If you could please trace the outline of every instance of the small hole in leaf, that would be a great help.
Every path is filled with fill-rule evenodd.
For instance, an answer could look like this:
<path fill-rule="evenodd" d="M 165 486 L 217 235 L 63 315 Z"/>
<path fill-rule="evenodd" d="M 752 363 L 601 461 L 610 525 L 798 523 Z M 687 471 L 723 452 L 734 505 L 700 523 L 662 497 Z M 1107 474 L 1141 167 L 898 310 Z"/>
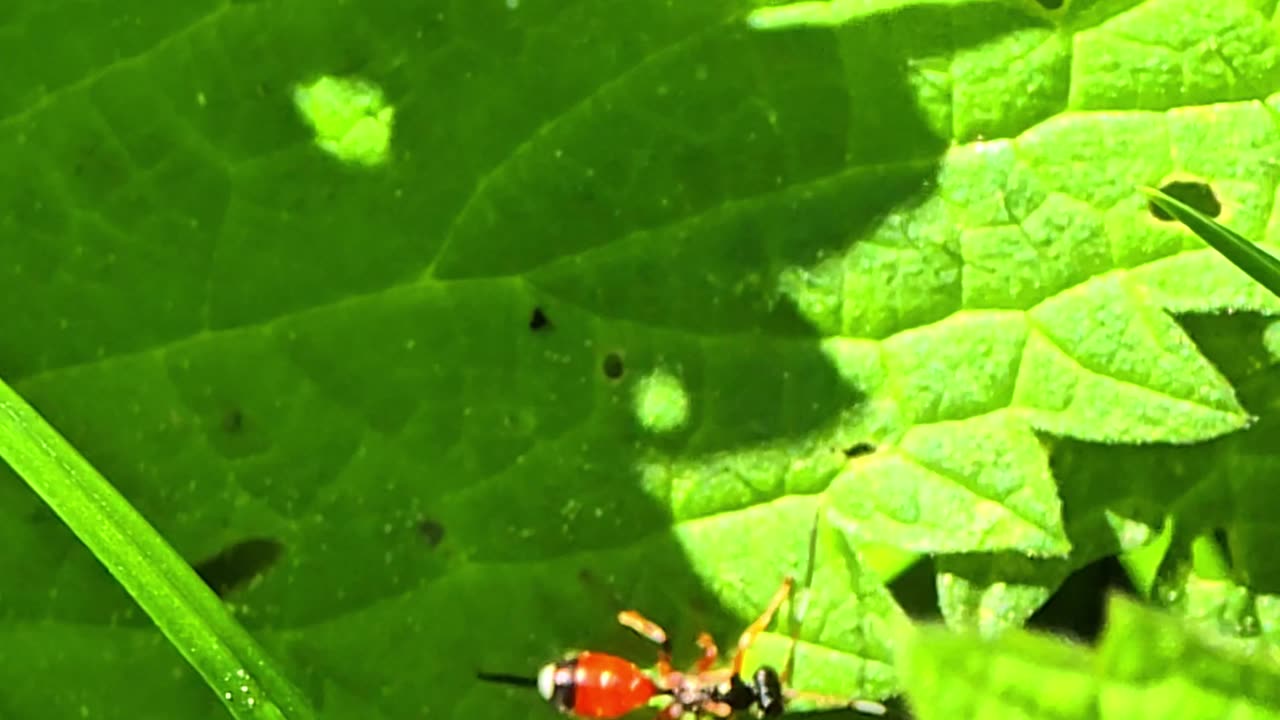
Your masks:
<path fill-rule="evenodd" d="M 544 311 L 539 307 L 535 307 L 529 321 L 529 329 L 535 332 L 550 328 L 550 321 Z"/>
<path fill-rule="evenodd" d="M 615 352 L 611 352 L 605 356 L 602 365 L 602 369 L 605 376 L 610 379 L 618 379 L 622 377 L 624 373 L 624 366 L 622 356 Z"/>
<path fill-rule="evenodd" d="M 275 539 L 256 538 L 240 542 L 225 549 L 195 566 L 195 571 L 216 594 L 223 597 L 241 588 L 270 569 L 278 560 L 283 551 L 284 545 Z"/>
<path fill-rule="evenodd" d="M 243 429 L 244 423 L 244 416 L 242 411 L 238 408 L 232 408 L 225 413 L 222 420 L 222 427 L 225 432 L 232 434 L 238 433 Z"/>
<path fill-rule="evenodd" d="M 445 532 L 444 526 L 438 521 L 430 519 L 424 519 L 418 523 L 417 527 L 420 534 L 427 543 L 429 547 L 434 548 L 438 546 L 444 538 Z"/>
<path fill-rule="evenodd" d="M 1172 181 L 1163 185 L 1159 190 L 1210 217 L 1217 218 L 1221 213 L 1222 207 L 1213 190 L 1208 184 L 1194 181 Z M 1172 216 L 1153 202 L 1148 201 L 1149 210 L 1153 216 L 1163 221 L 1173 220 Z"/>
<path fill-rule="evenodd" d="M 856 443 L 848 447 L 843 450 L 844 455 L 850 459 L 870 454 L 876 451 L 875 446 L 869 443 Z"/>

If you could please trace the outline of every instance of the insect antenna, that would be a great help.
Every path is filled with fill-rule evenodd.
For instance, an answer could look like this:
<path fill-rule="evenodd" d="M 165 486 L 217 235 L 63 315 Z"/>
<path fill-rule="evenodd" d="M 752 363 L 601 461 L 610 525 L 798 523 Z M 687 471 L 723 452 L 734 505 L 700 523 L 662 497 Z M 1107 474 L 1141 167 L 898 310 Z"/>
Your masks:
<path fill-rule="evenodd" d="M 490 673 L 482 671 L 477 671 L 476 676 L 480 680 L 497 684 L 501 684 L 520 687 L 537 687 L 537 679 L 532 677 L 523 676 L 503 673 Z"/>
<path fill-rule="evenodd" d="M 789 648 L 781 679 L 784 686 L 789 685 L 794 671 L 798 643 L 810 599 L 810 592 L 816 572 L 816 562 L 821 524 L 825 507 L 820 505 L 815 515 L 809 538 L 809 551 L 804 583 L 792 594 L 789 609 L 791 622 Z M 786 688 L 784 694 L 788 700 L 805 700 L 817 703 L 820 707 L 801 713 L 792 713 L 794 717 L 816 717 L 820 716 L 847 717 L 851 714 L 858 716 L 895 717 L 885 705 L 876 701 L 844 698 L 830 695 Z"/>
<path fill-rule="evenodd" d="M 804 579 L 797 592 L 792 594 L 789 606 L 789 647 L 781 676 L 783 683 L 788 684 L 793 674 L 798 642 L 804 617 L 808 608 L 809 594 L 816 570 L 816 560 L 820 521 L 825 508 L 821 504 L 815 514 L 808 541 L 808 551 Z"/>

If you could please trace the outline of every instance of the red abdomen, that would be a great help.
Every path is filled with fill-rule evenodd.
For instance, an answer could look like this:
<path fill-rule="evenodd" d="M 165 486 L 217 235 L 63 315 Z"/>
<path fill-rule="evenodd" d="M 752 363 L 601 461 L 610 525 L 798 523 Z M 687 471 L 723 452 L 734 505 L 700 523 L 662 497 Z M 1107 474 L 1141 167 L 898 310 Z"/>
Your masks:
<path fill-rule="evenodd" d="M 576 715 L 589 718 L 616 718 L 645 705 L 655 695 L 655 687 L 651 679 L 632 663 L 612 655 L 584 652 L 577 656 L 573 668 L 564 668 L 567 674 L 571 671 L 574 690 L 572 712 Z"/>

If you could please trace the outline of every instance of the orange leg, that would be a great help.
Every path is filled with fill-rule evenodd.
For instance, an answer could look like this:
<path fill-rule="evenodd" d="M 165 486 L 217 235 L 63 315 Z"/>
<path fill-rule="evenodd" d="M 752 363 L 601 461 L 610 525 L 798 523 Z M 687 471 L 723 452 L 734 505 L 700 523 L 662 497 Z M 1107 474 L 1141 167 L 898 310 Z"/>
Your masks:
<path fill-rule="evenodd" d="M 698 711 L 704 716 L 709 716 L 717 718 L 728 718 L 732 717 L 734 710 L 727 703 L 707 701 L 702 704 Z"/>
<path fill-rule="evenodd" d="M 737 648 L 733 660 L 732 668 L 735 675 L 741 674 L 742 666 L 745 659 L 745 653 L 751 646 L 759 635 L 770 623 L 782 603 L 790 594 L 794 586 L 794 578 L 787 576 L 764 611 L 740 636 Z"/>
<path fill-rule="evenodd" d="M 797 637 L 793 635 L 790 641 L 790 644 L 785 664 L 780 674 L 779 679 L 783 687 L 786 687 L 790 682 L 794 667 L 798 641 Z"/>
<path fill-rule="evenodd" d="M 695 674 L 703 674 L 709 671 L 715 663 L 718 657 L 718 649 L 714 640 L 707 632 L 701 632 L 697 639 L 697 645 L 703 650 L 703 654 L 696 663 L 695 668 Z"/>
<path fill-rule="evenodd" d="M 661 676 L 666 676 L 672 672 L 671 659 L 671 645 L 665 632 L 660 626 L 633 610 L 627 610 L 619 613 L 617 617 L 619 623 L 659 645 L 657 669 Z"/>

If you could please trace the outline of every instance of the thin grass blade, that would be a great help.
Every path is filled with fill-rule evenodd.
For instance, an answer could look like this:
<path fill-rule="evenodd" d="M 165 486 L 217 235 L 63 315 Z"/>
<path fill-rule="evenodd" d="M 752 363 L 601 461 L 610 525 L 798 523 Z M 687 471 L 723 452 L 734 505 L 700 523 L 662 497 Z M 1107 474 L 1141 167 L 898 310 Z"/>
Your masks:
<path fill-rule="evenodd" d="M 164 634 L 210 686 L 237 720 L 311 720 L 315 715 L 306 699 L 286 678 L 256 641 L 239 625 L 221 601 L 132 505 L 64 438 L 15 391 L 0 380 L 0 457 L 22 477 L 94 554 L 148 614 Z"/>
<path fill-rule="evenodd" d="M 1228 260 L 1280 298 L 1280 259 L 1268 253 L 1258 245 L 1195 209 L 1157 189 L 1142 186 L 1141 190 L 1153 202 L 1195 233 Z"/>

